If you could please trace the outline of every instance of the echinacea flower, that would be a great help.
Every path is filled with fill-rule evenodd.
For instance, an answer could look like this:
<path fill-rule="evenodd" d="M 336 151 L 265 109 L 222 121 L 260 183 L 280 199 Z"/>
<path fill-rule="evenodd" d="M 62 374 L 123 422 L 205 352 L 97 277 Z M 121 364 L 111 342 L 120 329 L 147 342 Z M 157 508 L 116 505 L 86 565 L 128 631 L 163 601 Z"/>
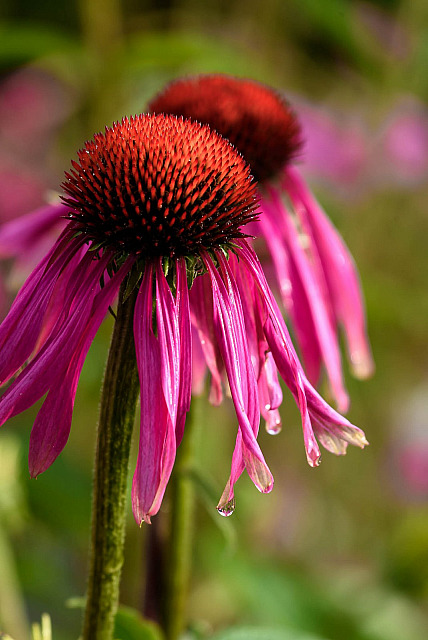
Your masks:
<path fill-rule="evenodd" d="M 303 144 L 299 122 L 286 100 L 277 92 L 255 81 L 214 74 L 174 81 L 150 102 L 149 111 L 156 113 L 168 113 L 190 118 L 209 125 L 230 140 L 247 160 L 259 185 L 262 215 L 251 227 L 255 236 L 264 238 L 274 265 L 282 299 L 296 335 L 309 379 L 317 385 L 324 364 L 332 394 L 340 411 L 346 411 L 349 402 L 344 386 L 338 338 L 339 327 L 344 329 L 352 371 L 359 377 L 368 376 L 374 368 L 367 337 L 364 306 L 357 272 L 351 256 L 342 239 L 309 190 L 295 165 Z"/>
<path fill-rule="evenodd" d="M 257 215 L 256 185 L 245 162 L 230 143 L 206 126 L 167 115 L 140 115 L 115 124 L 86 143 L 63 183 L 65 205 L 69 212 L 69 224 L 23 286 L 0 328 L 0 383 L 4 383 L 25 366 L 0 399 L 0 425 L 47 394 L 31 432 L 29 458 L 30 474 L 36 477 L 56 459 L 68 439 L 77 384 L 86 354 L 97 330 L 127 276 L 138 288 L 134 311 L 134 338 L 141 393 L 141 419 L 139 451 L 132 492 L 133 512 L 139 524 L 158 512 L 181 439 L 191 396 L 192 330 L 199 333 L 212 357 L 209 366 L 219 382 L 227 377 L 239 425 L 229 481 L 217 509 L 225 514 L 232 512 L 234 484 L 245 468 L 259 491 L 270 492 L 274 481 L 257 441 L 261 411 L 276 411 L 281 398 L 277 377 L 278 370 L 297 401 L 302 416 L 305 443 L 309 464 L 317 465 L 320 454 L 315 435 L 328 450 L 341 454 L 349 443 L 364 447 L 364 433 L 327 405 L 307 380 L 256 255 L 247 242 L 243 228 Z"/>

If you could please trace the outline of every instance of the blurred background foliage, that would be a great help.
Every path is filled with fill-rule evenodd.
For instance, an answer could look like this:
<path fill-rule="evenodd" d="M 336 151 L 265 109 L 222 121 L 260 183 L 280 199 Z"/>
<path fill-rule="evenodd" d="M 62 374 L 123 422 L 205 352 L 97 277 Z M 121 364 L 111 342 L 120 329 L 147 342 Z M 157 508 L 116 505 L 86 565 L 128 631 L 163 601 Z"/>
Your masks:
<path fill-rule="evenodd" d="M 325 454 L 321 468 L 313 470 L 306 464 L 298 415 L 288 394 L 283 411 L 284 432 L 276 438 L 261 432 L 261 445 L 277 482 L 271 495 L 261 496 L 244 476 L 237 486 L 237 512 L 226 521 L 216 514 L 215 505 L 228 474 L 236 427 L 234 413 L 229 403 L 217 409 L 198 403 L 200 421 L 196 481 L 194 567 L 189 604 L 189 637 L 228 640 L 421 640 L 427 637 L 428 565 L 428 334 L 427 186 L 428 166 L 428 4 L 423 0 L 226 0 L 74 0 L 64 3 L 51 0 L 3 0 L 0 24 L 0 220 L 5 220 L 40 205 L 60 183 L 64 171 L 85 139 L 115 119 L 144 110 L 147 101 L 170 80 L 180 75 L 216 71 L 255 78 L 284 91 L 301 117 L 308 140 L 301 167 L 356 258 L 365 289 L 370 330 L 377 370 L 372 381 L 347 380 L 352 400 L 350 420 L 364 428 L 372 445 L 363 452 L 351 449 L 344 459 Z M 34 409 L 10 421 L 0 434 L 0 628 L 17 640 L 30 638 L 30 625 L 48 611 L 52 619 L 53 640 L 75 640 L 79 634 L 81 611 L 72 604 L 84 594 L 89 532 L 91 478 L 99 393 L 113 319 L 108 318 L 95 340 L 81 377 L 69 444 L 54 465 L 36 481 L 29 479 L 26 457 Z M 133 520 L 129 501 L 129 521 L 121 600 L 125 607 L 116 632 L 121 640 L 158 637 L 155 630 L 142 627 L 137 613 L 143 606 L 146 527 L 138 529 Z"/>

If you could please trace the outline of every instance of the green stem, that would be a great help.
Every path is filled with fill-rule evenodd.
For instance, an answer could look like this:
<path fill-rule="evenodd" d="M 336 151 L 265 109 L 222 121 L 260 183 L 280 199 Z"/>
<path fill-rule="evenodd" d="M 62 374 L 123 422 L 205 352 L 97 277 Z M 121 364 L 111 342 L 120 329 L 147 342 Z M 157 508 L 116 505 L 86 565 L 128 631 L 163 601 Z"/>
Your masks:
<path fill-rule="evenodd" d="M 133 336 L 133 313 L 137 289 L 124 301 L 125 282 L 120 291 L 117 313 L 107 365 L 102 393 L 93 489 L 91 555 L 86 607 L 82 640 L 109 640 L 113 637 L 114 617 L 118 607 L 120 578 L 123 561 L 127 484 L 130 446 L 139 386 Z"/>
<path fill-rule="evenodd" d="M 169 533 L 169 539 L 168 560 L 166 564 L 166 596 L 164 610 L 164 627 L 167 640 L 177 640 L 184 628 L 186 617 L 186 605 L 190 579 L 193 531 L 194 489 L 192 480 L 189 472 L 193 461 L 195 444 L 195 426 L 198 421 L 195 410 L 195 400 L 193 397 L 192 402 L 193 406 L 187 417 L 184 436 L 177 453 L 177 458 L 173 475 L 171 481 L 171 515 Z"/>
<path fill-rule="evenodd" d="M 122 99 L 122 85 L 120 81 L 122 69 L 123 19 L 122 4 L 121 0 L 79 0 L 79 11 L 83 42 L 85 46 L 87 57 L 85 68 L 87 86 L 86 90 L 87 102 L 87 119 L 88 135 L 95 131 L 102 130 L 109 121 L 123 110 Z"/>

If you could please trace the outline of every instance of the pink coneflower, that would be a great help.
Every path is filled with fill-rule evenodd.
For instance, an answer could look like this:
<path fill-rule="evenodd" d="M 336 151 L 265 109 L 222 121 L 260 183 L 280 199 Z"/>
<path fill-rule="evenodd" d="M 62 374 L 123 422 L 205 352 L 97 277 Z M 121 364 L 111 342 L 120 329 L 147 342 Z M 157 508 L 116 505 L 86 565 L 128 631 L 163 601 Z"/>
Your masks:
<path fill-rule="evenodd" d="M 328 406 L 307 381 L 258 260 L 240 228 L 257 216 L 256 185 L 245 162 L 230 143 L 206 126 L 170 116 L 144 115 L 118 122 L 85 144 L 63 185 L 70 221 L 52 248 L 26 281 L 0 328 L 0 382 L 5 383 L 26 363 L 25 367 L 0 399 L 0 425 L 47 394 L 31 432 L 29 457 L 30 475 L 37 476 L 55 460 L 68 439 L 77 384 L 84 359 L 96 332 L 124 279 L 138 287 L 134 312 L 134 337 L 141 392 L 141 421 L 139 454 L 131 492 L 136 522 L 148 521 L 159 509 L 182 435 L 191 397 L 192 323 L 213 355 L 209 366 L 219 382 L 227 377 L 239 425 L 230 478 L 218 507 L 225 514 L 232 512 L 234 484 L 245 468 L 261 493 L 272 490 L 273 478 L 257 442 L 261 409 L 276 412 L 281 396 L 276 375 L 278 370 L 295 397 L 301 411 L 307 455 L 311 465 L 317 465 L 320 454 L 316 438 L 333 453 L 345 453 L 347 443 L 365 446 L 364 434 Z"/>
<path fill-rule="evenodd" d="M 169 113 L 186 117 L 208 124 L 230 140 L 250 164 L 253 174 L 259 182 L 262 215 L 251 227 L 254 235 L 263 237 L 270 252 L 283 301 L 299 343 L 308 377 L 316 385 L 324 364 L 332 394 L 340 410 L 347 410 L 348 397 L 344 387 L 338 338 L 338 328 L 343 327 L 352 369 L 356 376 L 365 377 L 373 371 L 373 364 L 366 333 L 364 306 L 357 272 L 351 256 L 342 239 L 309 190 L 295 165 L 303 144 L 300 126 L 296 116 L 282 96 L 273 90 L 256 82 L 220 75 L 208 75 L 174 81 L 150 103 L 149 110 L 156 113 Z"/>

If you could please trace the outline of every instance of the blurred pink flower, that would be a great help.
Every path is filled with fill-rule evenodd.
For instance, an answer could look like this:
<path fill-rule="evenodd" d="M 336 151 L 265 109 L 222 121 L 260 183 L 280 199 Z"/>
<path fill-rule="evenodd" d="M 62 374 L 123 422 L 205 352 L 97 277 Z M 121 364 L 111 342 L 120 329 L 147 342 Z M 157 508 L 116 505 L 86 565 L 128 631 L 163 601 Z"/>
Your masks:
<path fill-rule="evenodd" d="M 428 404 L 428 387 L 426 382 L 414 390 L 407 396 L 402 399 L 400 404 L 393 407 L 393 429 L 387 464 L 391 466 L 390 471 L 391 477 L 388 481 L 394 486 L 398 494 L 407 500 L 426 501 L 428 497 L 428 431 L 427 426 Z"/>
<path fill-rule="evenodd" d="M 0 156 L 0 224 L 30 211 L 39 205 L 43 200 L 46 186 L 43 180 L 32 171 L 21 166 L 21 164 L 11 162 L 10 159 Z"/>
<path fill-rule="evenodd" d="M 27 162 L 45 152 L 50 143 L 52 138 L 58 127 L 70 113 L 71 105 L 70 96 L 64 85 L 51 75 L 35 67 L 26 67 L 7 77 L 0 85 L 0 140 L 3 150 L 7 147 L 13 154 L 25 154 L 23 159 Z"/>
<path fill-rule="evenodd" d="M 377 152 L 374 157 L 375 161 L 374 171 L 383 186 L 392 184 L 400 186 L 407 186 L 412 187 L 428 178 L 428 109 L 421 103 L 414 98 L 401 101 L 388 116 L 384 125 L 378 136 Z"/>
<path fill-rule="evenodd" d="M 364 178 L 370 155 L 370 138 L 367 129 L 361 119 L 349 114 L 341 113 L 314 106 L 302 101 L 298 101 L 298 115 L 302 130 L 302 137 L 305 142 L 302 154 L 302 170 L 307 177 L 329 183 L 336 192 L 348 194 L 355 190 Z"/>

